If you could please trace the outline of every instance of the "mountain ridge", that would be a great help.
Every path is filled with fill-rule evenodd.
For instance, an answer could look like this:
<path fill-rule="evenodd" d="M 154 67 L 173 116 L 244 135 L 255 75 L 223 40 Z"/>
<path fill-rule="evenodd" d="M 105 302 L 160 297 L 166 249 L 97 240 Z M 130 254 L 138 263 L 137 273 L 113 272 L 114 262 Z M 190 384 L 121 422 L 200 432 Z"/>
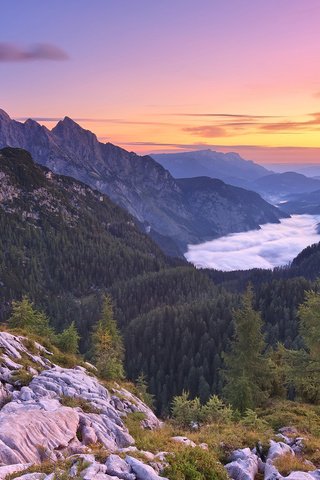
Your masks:
<path fill-rule="evenodd" d="M 100 143 L 94 133 L 84 129 L 70 118 L 65 116 L 51 131 L 32 120 L 21 123 L 11 119 L 4 111 L 0 117 L 0 146 L 9 146 L 23 148 L 30 151 L 35 161 L 46 166 L 54 172 L 73 177 L 108 195 L 113 201 L 135 216 L 151 235 L 166 249 L 183 254 L 188 244 L 201 242 L 224 234 L 256 228 L 263 223 L 280 221 L 286 214 L 264 202 L 260 202 L 260 213 L 253 217 L 245 214 L 246 206 L 226 205 L 227 210 L 233 212 L 233 223 L 236 229 L 230 231 L 230 226 L 216 221 L 215 203 L 211 202 L 211 209 L 207 217 L 202 217 L 202 222 L 199 229 L 199 218 L 193 213 L 189 202 L 176 181 L 167 170 L 149 156 L 140 156 L 109 143 Z M 213 190 L 210 195 L 215 195 Z M 174 249 L 172 242 L 176 245 Z"/>

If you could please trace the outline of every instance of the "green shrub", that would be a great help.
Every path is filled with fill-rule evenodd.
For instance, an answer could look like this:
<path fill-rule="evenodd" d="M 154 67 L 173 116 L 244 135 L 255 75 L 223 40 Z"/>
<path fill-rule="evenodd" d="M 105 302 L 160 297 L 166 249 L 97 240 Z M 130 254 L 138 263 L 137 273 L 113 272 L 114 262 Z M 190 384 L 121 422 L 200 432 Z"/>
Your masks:
<path fill-rule="evenodd" d="M 186 428 L 190 427 L 193 422 L 200 423 L 202 416 L 202 407 L 200 401 L 198 397 L 190 401 L 188 392 L 184 391 L 181 396 L 174 397 L 172 404 L 172 417 L 174 421 L 178 426 Z"/>
<path fill-rule="evenodd" d="M 227 475 L 222 465 L 210 452 L 197 447 L 195 448 L 186 448 L 183 450 L 178 452 L 174 455 L 168 457 L 169 466 L 164 471 L 164 476 L 170 478 L 170 480 L 227 480 Z"/>
<path fill-rule="evenodd" d="M 224 404 L 224 402 L 216 395 L 212 395 L 202 409 L 202 417 L 204 422 L 209 423 L 227 423 L 231 421 L 233 416 L 233 411 L 231 407 Z"/>

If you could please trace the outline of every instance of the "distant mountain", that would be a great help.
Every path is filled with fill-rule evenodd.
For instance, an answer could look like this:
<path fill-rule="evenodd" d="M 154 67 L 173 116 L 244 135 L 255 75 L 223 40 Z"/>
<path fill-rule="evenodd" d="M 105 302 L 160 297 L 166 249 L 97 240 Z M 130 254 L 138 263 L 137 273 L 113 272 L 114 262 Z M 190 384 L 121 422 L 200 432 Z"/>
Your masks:
<path fill-rule="evenodd" d="M 217 178 L 227 183 L 238 186 L 249 187 L 251 181 L 271 173 L 269 170 L 251 161 L 243 159 L 239 154 L 231 152 L 227 153 L 217 152 L 209 149 L 205 150 L 179 153 L 152 154 L 152 157 L 171 173 L 176 178 L 186 178 L 202 176 L 207 176 L 213 178 Z"/>
<path fill-rule="evenodd" d="M 320 215 L 320 190 L 317 190 L 309 193 L 297 194 L 289 196 L 287 201 L 281 203 L 281 209 L 291 214 L 303 214 Z"/>
<path fill-rule="evenodd" d="M 320 189 L 320 180 L 308 177 L 302 174 L 294 172 L 285 172 L 283 173 L 273 174 L 265 176 L 256 180 L 252 184 L 252 188 L 257 191 L 265 197 L 275 197 L 279 198 L 294 194 L 303 193 L 308 193 Z"/>
<path fill-rule="evenodd" d="M 257 224 L 273 223 L 275 217 L 279 212 L 271 205 L 267 203 L 255 192 L 246 190 L 242 188 L 225 184 L 223 181 L 206 177 L 194 177 L 196 178 L 177 179 L 177 183 L 184 195 L 185 202 L 189 204 L 190 211 L 197 220 L 198 224 L 197 229 L 204 237 L 208 237 L 208 233 L 204 228 L 207 224 L 208 219 L 212 219 L 212 232 L 215 232 L 214 238 L 220 236 L 223 231 L 228 232 L 240 232 L 257 228 Z"/>
<path fill-rule="evenodd" d="M 67 116 L 50 131 L 31 119 L 23 123 L 12 120 L 4 111 L 0 111 L 0 147 L 9 146 L 23 148 L 30 151 L 35 161 L 50 168 L 53 172 L 73 177 L 108 195 L 115 202 L 137 218 L 149 233 L 167 253 L 183 253 L 188 243 L 196 243 L 232 232 L 258 228 L 261 223 L 276 222 L 285 215 L 277 209 L 259 199 L 260 210 L 252 214 L 253 206 L 248 201 L 258 202 L 258 197 L 249 196 L 242 192 L 246 200 L 235 204 L 232 194 L 227 199 L 220 197 L 215 183 L 210 184 L 211 191 L 206 190 L 211 205 L 207 210 L 208 216 L 201 215 L 201 223 L 186 193 L 168 171 L 149 156 L 140 156 L 108 143 L 102 144 L 93 133 L 82 128 Z M 205 204 L 204 193 L 198 190 L 199 199 Z"/>

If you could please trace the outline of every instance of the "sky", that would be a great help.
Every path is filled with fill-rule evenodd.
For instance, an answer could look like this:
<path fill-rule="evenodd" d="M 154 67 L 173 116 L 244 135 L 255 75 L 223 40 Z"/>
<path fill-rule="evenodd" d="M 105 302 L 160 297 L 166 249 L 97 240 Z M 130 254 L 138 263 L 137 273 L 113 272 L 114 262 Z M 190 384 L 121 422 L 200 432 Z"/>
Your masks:
<path fill-rule="evenodd" d="M 67 115 L 78 121 L 82 126 L 95 132 L 103 142 L 109 141 L 139 153 L 213 148 L 220 151 L 236 151 L 246 158 L 263 163 L 320 163 L 320 0 L 98 0 L 57 0 L 53 2 L 38 0 L 1 2 L 0 61 L 0 105 L 12 118 L 23 119 L 33 117 L 52 129 L 57 120 Z"/>

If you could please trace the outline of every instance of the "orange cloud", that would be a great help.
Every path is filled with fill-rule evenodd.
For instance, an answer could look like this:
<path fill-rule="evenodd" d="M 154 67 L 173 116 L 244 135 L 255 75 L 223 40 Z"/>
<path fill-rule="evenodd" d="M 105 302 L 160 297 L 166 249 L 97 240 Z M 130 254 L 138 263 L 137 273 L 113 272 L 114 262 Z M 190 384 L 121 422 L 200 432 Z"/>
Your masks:
<path fill-rule="evenodd" d="M 225 129 L 219 126 L 205 125 L 206 126 L 190 127 L 186 127 L 182 129 L 184 132 L 188 132 L 194 135 L 207 138 L 216 138 L 229 136 Z"/>

